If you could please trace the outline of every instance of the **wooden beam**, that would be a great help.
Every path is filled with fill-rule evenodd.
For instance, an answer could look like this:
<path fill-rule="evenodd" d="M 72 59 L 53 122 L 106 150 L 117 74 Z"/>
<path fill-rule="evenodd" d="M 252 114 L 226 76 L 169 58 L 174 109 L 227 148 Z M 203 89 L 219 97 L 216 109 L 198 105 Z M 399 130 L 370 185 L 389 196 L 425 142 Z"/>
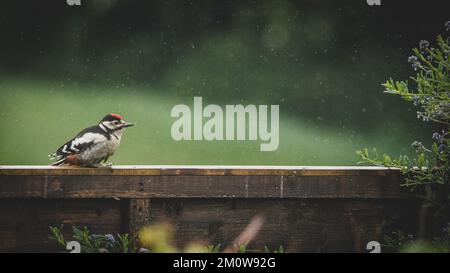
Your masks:
<path fill-rule="evenodd" d="M 170 175 L 216 175 L 220 176 L 227 175 L 319 175 L 323 176 L 328 175 L 332 176 L 339 175 L 371 175 L 386 176 L 399 172 L 399 170 L 380 167 L 342 166 L 207 166 L 185 165 L 170 165 L 152 166 L 139 165 L 135 166 L 116 166 L 109 168 L 92 168 L 70 167 L 36 166 L 0 166 L 0 175 L 62 175 L 66 176 L 75 175 L 116 175 L 121 176 L 125 175 L 130 176 L 134 175 L 138 176 L 143 175 L 151 176 Z"/>
<path fill-rule="evenodd" d="M 0 198 L 156 198 L 401 198 L 408 197 L 408 193 L 400 187 L 402 177 L 399 171 L 384 168 L 350 167 L 261 167 L 249 166 L 221 167 L 178 166 L 164 167 L 117 167 L 109 169 L 36 167 L 9 167 L 1 166 L 0 171 Z"/>

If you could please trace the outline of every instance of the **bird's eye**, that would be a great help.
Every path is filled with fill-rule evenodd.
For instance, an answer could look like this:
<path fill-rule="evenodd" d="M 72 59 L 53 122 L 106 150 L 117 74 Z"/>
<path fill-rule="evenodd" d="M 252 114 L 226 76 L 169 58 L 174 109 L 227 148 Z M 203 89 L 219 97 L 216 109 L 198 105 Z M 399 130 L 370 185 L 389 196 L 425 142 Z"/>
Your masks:
<path fill-rule="evenodd" d="M 114 121 L 113 123 L 114 125 L 118 125 L 120 123 L 118 121 Z"/>

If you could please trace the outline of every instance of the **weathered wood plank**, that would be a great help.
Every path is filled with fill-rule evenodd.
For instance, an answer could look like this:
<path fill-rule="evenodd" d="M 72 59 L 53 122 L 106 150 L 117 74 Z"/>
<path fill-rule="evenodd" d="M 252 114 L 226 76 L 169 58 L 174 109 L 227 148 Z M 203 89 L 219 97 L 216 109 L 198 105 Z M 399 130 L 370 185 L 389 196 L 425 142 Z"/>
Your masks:
<path fill-rule="evenodd" d="M 351 252 L 356 251 L 365 252 L 365 246 L 368 241 L 381 239 L 386 232 L 399 229 L 410 231 L 415 230 L 414 202 L 396 199 L 385 200 L 319 199 L 254 199 L 250 201 L 245 199 L 213 199 L 156 199 L 120 200 L 88 199 L 82 200 L 4 199 L 0 200 L 0 252 L 51 252 L 61 250 L 56 243 L 48 239 L 49 233 L 48 225 L 66 224 L 65 237 L 70 238 L 70 226 L 88 226 L 93 233 L 101 234 L 130 232 L 133 236 L 143 225 L 155 223 L 168 222 L 172 224 L 174 229 L 173 239 L 175 244 L 181 248 L 192 242 L 201 242 L 205 244 L 221 244 L 225 246 L 239 235 L 254 215 L 262 214 L 265 220 L 260 232 L 248 247 L 249 251 L 262 251 L 265 245 L 274 250 L 281 245 L 289 252 Z"/>
<path fill-rule="evenodd" d="M 359 201 L 349 202 L 344 205 L 343 216 L 350 228 L 354 247 L 357 252 L 366 252 L 367 241 L 381 241 L 383 238 L 383 233 L 386 233 L 386 230 L 393 231 L 386 228 L 387 223 L 388 225 L 392 220 L 389 216 L 393 209 L 391 206 L 384 204 L 379 204 L 383 206 L 374 206 L 372 202 Z M 403 211 L 402 214 L 405 214 L 406 210 L 410 209 L 411 207 L 405 204 L 397 204 L 403 207 Z M 411 230 L 410 227 L 405 230 Z M 394 216 L 399 218 L 400 215 Z M 414 223 L 412 223 L 414 227 Z"/>
<path fill-rule="evenodd" d="M 401 178 L 399 173 L 394 173 L 389 176 L 363 175 L 341 175 L 335 176 L 327 175 L 323 176 L 301 175 L 290 176 L 270 175 L 230 175 L 220 176 L 198 175 L 162 175 L 158 176 L 130 175 L 117 176 L 101 175 L 90 176 L 86 175 L 72 175 L 66 176 L 60 175 L 50 176 L 38 175 L 34 176 L 24 175 L 0 175 L 0 198 L 105 198 L 243 198 L 403 198 L 409 196 L 407 192 L 399 186 Z"/>
<path fill-rule="evenodd" d="M 297 175 L 306 176 L 311 175 L 315 176 L 319 175 L 324 176 L 329 175 L 333 176 L 338 175 L 351 175 L 355 176 L 362 175 L 367 175 L 388 176 L 399 171 L 395 169 L 391 169 L 380 167 L 364 167 L 342 166 L 196 166 L 184 165 L 141 166 L 115 166 L 111 168 L 91 168 L 69 167 L 37 166 L 0 166 L 0 175 L 62 175 L 66 176 L 71 175 L 117 175 L 121 176 L 125 175 L 129 176 L 134 175 L 140 176 L 145 175 L 149 176 L 152 175 L 156 176 L 163 175 L 206 175 L 210 176 L 237 175 Z"/>
<path fill-rule="evenodd" d="M 168 222 L 172 224 L 174 230 L 173 243 L 181 249 L 190 242 L 198 242 L 215 245 L 220 243 L 224 247 L 234 240 L 244 229 L 254 215 L 262 214 L 265 220 L 261 230 L 247 249 L 251 251 L 262 252 L 265 245 L 274 251 L 281 245 L 289 252 L 366 252 L 365 247 L 370 240 L 381 241 L 384 233 L 397 229 L 399 225 L 406 225 L 405 231 L 415 230 L 415 218 L 410 215 L 413 210 L 413 203 L 402 200 L 372 200 L 362 201 L 346 199 L 335 200 L 331 199 L 294 200 L 254 199 L 250 202 L 243 199 L 230 200 L 210 199 L 153 199 L 150 216 L 152 223 Z"/>
<path fill-rule="evenodd" d="M 72 240 L 72 226 L 76 226 L 80 227 L 87 226 L 92 233 L 101 234 L 105 234 L 109 233 L 113 234 L 125 232 L 124 223 L 124 204 L 122 201 L 99 199 L 71 200 L 31 199 L 0 199 L 0 252 L 54 252 L 64 249 L 54 241 L 49 239 L 50 233 L 49 225 L 56 226 L 64 224 L 63 234 L 67 240 Z"/>
<path fill-rule="evenodd" d="M 129 199 L 129 217 L 128 221 L 129 225 L 128 232 L 129 230 L 130 241 L 132 245 L 138 247 L 138 232 L 144 227 L 149 224 L 150 220 L 150 214 L 151 206 L 150 199 L 144 199 Z"/>

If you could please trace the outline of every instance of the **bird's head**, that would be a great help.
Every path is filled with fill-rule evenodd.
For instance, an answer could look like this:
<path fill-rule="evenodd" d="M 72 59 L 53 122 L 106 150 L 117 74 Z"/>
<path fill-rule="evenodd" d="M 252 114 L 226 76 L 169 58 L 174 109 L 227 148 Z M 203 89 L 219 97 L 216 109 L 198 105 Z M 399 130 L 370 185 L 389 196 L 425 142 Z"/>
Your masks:
<path fill-rule="evenodd" d="M 134 126 L 134 124 L 132 123 L 125 122 L 124 118 L 122 116 L 115 114 L 108 114 L 99 123 L 100 127 L 102 127 L 102 126 L 109 131 L 118 131 L 128 127 Z"/>

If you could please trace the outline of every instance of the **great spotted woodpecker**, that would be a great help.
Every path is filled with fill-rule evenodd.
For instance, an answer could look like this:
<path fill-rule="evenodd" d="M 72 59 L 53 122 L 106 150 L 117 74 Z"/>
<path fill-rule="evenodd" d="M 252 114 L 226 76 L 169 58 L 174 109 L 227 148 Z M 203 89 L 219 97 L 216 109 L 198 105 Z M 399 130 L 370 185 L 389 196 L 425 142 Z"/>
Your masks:
<path fill-rule="evenodd" d="M 86 128 L 79 133 L 72 139 L 61 146 L 56 152 L 49 155 L 52 160 L 56 160 L 51 166 L 72 165 L 86 167 L 93 167 L 108 166 L 101 163 L 106 162 L 113 154 L 118 147 L 120 143 L 122 135 L 127 127 L 133 126 L 134 124 L 125 122 L 122 116 L 115 114 L 108 114 L 96 125 Z"/>

